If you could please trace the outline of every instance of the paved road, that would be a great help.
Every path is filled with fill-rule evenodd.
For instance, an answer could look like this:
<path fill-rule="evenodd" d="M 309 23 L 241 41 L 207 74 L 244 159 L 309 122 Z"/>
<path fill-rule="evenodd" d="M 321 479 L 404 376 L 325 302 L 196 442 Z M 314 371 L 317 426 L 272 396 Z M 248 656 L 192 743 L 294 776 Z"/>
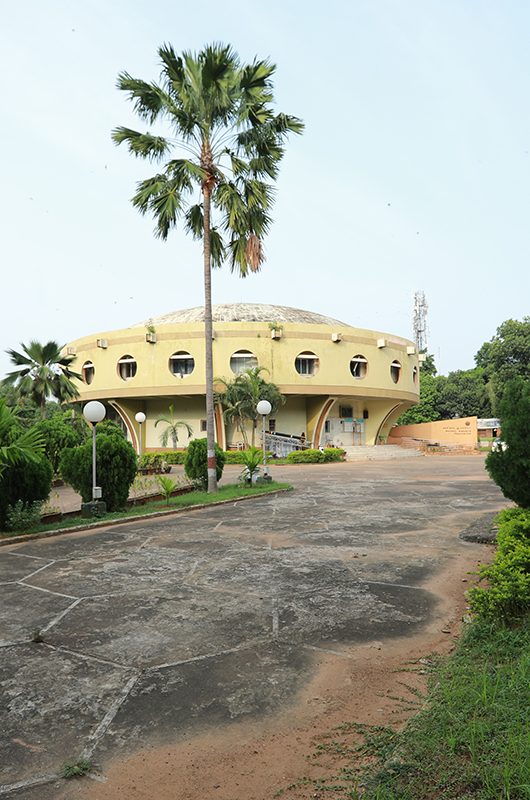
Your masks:
<path fill-rule="evenodd" d="M 0 738 L 0 793 L 15 798 L 50 800 L 60 792 L 54 777 L 64 761 L 85 756 L 103 763 L 111 757 L 245 718 L 258 718 L 293 702 L 296 692 L 312 674 L 315 651 L 349 649 L 357 642 L 410 634 L 431 620 L 438 600 L 421 585 L 467 545 L 457 538 L 460 531 L 505 503 L 485 474 L 481 457 L 433 457 L 379 463 L 339 464 L 277 469 L 274 477 L 291 479 L 297 489 L 292 493 L 145 522 L 18 545 L 0 550 L 0 681 L 3 722 Z"/>

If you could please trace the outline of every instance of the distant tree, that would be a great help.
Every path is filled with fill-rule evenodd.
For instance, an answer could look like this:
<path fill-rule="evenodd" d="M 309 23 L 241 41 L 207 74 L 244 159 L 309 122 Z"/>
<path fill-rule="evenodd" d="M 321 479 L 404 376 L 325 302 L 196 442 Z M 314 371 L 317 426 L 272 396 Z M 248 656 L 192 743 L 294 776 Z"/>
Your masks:
<path fill-rule="evenodd" d="M 502 430 L 502 438 L 504 445 L 500 443 L 486 458 L 486 468 L 505 496 L 524 508 L 530 508 L 530 381 L 519 378 L 507 382 L 499 407 Z"/>
<path fill-rule="evenodd" d="M 439 415 L 438 419 L 446 419 L 473 416 L 482 417 L 492 417 L 492 412 L 485 371 L 478 367 L 474 369 L 450 372 L 447 376 L 440 376 L 436 377 L 437 385 L 436 410 Z"/>
<path fill-rule="evenodd" d="M 159 121 L 169 124 L 171 134 L 166 137 L 119 126 L 112 135 L 116 144 L 125 143 L 134 156 L 165 164 L 157 174 L 139 183 L 132 203 L 142 214 L 151 213 L 156 221 L 155 235 L 164 240 L 181 219 L 185 230 L 203 243 L 205 310 L 206 407 L 209 472 L 208 492 L 217 491 L 214 439 L 214 400 L 211 293 L 211 266 L 218 267 L 228 258 L 232 269 L 242 276 L 259 269 L 264 259 L 262 241 L 271 224 L 270 212 L 274 197 L 272 182 L 276 179 L 288 133 L 302 133 L 303 123 L 293 116 L 272 113 L 274 65 L 268 61 L 255 59 L 251 64 L 242 64 L 230 45 L 211 44 L 198 53 L 184 52 L 178 56 L 169 44 L 158 49 L 162 70 L 160 83 L 146 82 L 123 72 L 118 79 L 118 87 L 128 94 L 139 117 L 149 124 Z"/>
<path fill-rule="evenodd" d="M 485 342 L 475 356 L 475 361 L 478 367 L 482 368 L 490 384 L 493 402 L 493 410 L 496 414 L 499 409 L 505 387 L 508 381 L 518 377 L 530 381 L 530 316 L 526 316 L 521 321 L 510 319 L 505 321 L 498 327 L 495 335 L 489 342 Z"/>
<path fill-rule="evenodd" d="M 35 341 L 31 341 L 27 346 L 22 343 L 22 353 L 11 349 L 6 351 L 12 361 L 18 368 L 6 376 L 3 383 L 7 385 L 13 384 L 21 398 L 29 397 L 40 409 L 41 417 L 45 418 L 46 402 L 49 397 L 54 397 L 60 402 L 71 401 L 79 396 L 79 392 L 71 378 L 82 380 L 81 376 L 71 369 L 71 365 L 76 356 L 63 356 L 61 347 L 55 342 L 51 341 L 43 345 Z"/>
<path fill-rule="evenodd" d="M 420 373 L 420 396 L 419 403 L 410 408 L 400 416 L 396 423 L 398 425 L 415 424 L 434 421 L 441 419 L 438 407 L 439 383 L 438 377 L 429 373 L 424 374 Z"/>
<path fill-rule="evenodd" d="M 167 447 L 170 439 L 171 439 L 173 449 L 177 449 L 179 438 L 179 431 L 182 429 L 186 431 L 189 439 L 193 434 L 193 429 L 188 423 L 176 419 L 174 415 L 174 407 L 171 403 L 169 406 L 169 415 L 159 415 L 154 424 L 155 429 L 159 423 L 167 426 L 160 436 L 160 442 L 162 447 Z"/>

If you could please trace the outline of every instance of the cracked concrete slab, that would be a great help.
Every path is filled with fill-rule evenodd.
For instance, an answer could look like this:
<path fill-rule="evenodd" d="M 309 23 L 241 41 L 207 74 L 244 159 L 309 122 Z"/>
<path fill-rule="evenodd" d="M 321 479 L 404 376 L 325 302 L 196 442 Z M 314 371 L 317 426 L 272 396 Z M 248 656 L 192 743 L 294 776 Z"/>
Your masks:
<path fill-rule="evenodd" d="M 448 564 L 458 548 L 474 547 L 458 539 L 458 533 L 506 503 L 484 472 L 481 458 L 443 458 L 384 463 L 320 465 L 307 468 L 275 468 L 275 477 L 293 481 L 296 492 L 110 528 L 13 545 L 0 551 L 0 637 L 3 641 L 0 686 L 5 719 L 0 738 L 0 796 L 53 800 L 60 793 L 54 778 L 64 761 L 88 754 L 101 763 L 111 756 L 153 743 L 172 740 L 246 718 L 259 719 L 293 703 L 311 675 L 320 650 L 348 656 L 357 643 L 411 634 L 437 617 L 437 598 L 422 585 Z M 38 629 L 44 643 L 29 642 Z M 19 781 L 30 781 L 16 790 Z"/>

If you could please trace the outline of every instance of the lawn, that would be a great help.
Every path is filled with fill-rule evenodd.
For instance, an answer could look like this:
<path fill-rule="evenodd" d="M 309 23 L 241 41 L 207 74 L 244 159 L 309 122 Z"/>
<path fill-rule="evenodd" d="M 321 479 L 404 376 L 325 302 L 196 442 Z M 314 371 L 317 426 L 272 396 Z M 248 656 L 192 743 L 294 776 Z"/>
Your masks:
<path fill-rule="evenodd" d="M 165 499 L 155 501 L 141 505 L 132 505 L 125 510 L 106 514 L 102 517 L 94 519 L 94 523 L 109 522 L 147 515 L 155 513 L 177 511 L 187 508 L 237 500 L 248 497 L 254 497 L 281 490 L 285 491 L 293 489 L 290 484 L 271 481 L 270 483 L 254 485 L 250 487 L 233 484 L 224 485 L 214 494 L 209 494 L 205 491 L 196 491 L 171 497 L 168 503 Z M 54 523 L 41 524 L 28 531 L 21 532 L 13 531 L 0 533 L 0 538 L 7 538 L 25 533 L 31 534 L 56 530 L 61 530 L 79 526 L 89 526 L 92 522 L 77 516 L 73 516 Z"/>

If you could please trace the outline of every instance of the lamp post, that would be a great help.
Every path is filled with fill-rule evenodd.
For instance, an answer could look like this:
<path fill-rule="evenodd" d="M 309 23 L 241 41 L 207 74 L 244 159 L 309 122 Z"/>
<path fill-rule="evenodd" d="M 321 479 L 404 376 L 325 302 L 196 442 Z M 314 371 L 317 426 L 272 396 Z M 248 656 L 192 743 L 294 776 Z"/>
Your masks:
<path fill-rule="evenodd" d="M 139 439 L 139 454 L 141 457 L 143 448 L 142 435 L 142 426 L 146 419 L 146 415 L 141 410 L 135 414 L 135 419 L 139 425 L 139 430 L 140 434 Z"/>
<path fill-rule="evenodd" d="M 102 493 L 101 488 L 96 485 L 96 424 L 104 419 L 106 414 L 105 406 L 100 401 L 90 401 L 83 407 L 83 414 L 85 418 L 92 426 L 92 503 L 86 503 L 82 505 L 82 512 L 83 516 L 93 516 L 106 511 L 105 503 L 101 502 Z"/>
<path fill-rule="evenodd" d="M 257 403 L 256 410 L 262 417 L 262 433 L 263 455 L 263 480 L 269 480 L 270 478 L 267 471 L 266 448 L 265 432 L 266 422 L 266 416 L 270 414 L 272 409 L 271 403 L 267 400 L 261 400 Z"/>

